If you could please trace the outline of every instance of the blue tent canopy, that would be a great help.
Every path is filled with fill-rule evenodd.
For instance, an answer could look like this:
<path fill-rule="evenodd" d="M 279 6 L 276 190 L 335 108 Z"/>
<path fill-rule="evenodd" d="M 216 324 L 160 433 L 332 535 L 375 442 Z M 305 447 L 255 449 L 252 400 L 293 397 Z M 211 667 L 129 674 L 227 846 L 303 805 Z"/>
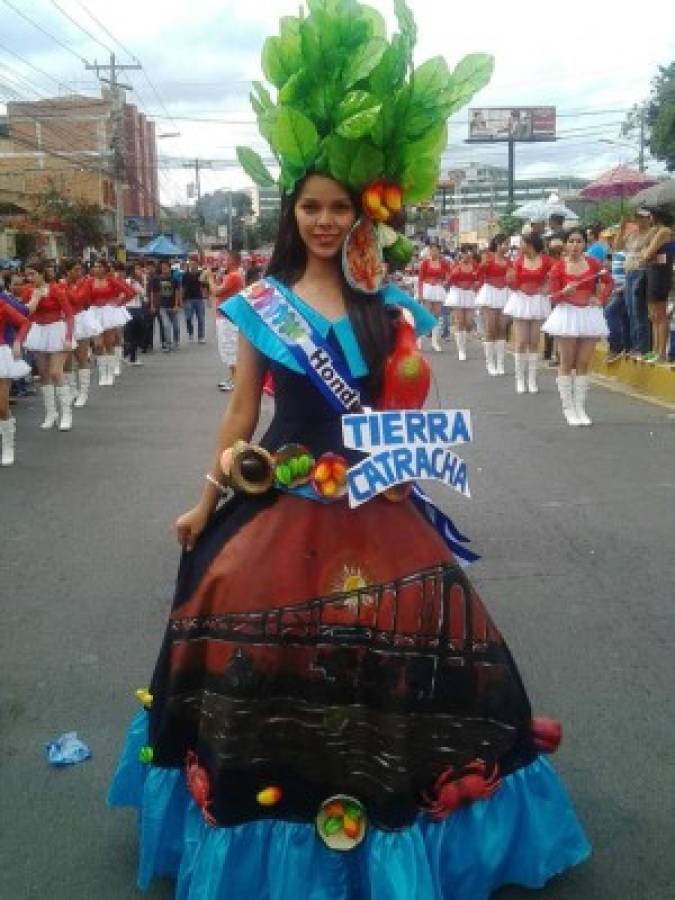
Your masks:
<path fill-rule="evenodd" d="M 187 257 L 187 252 L 164 235 L 160 235 L 152 239 L 148 244 L 134 251 L 144 256 L 169 257 Z"/>

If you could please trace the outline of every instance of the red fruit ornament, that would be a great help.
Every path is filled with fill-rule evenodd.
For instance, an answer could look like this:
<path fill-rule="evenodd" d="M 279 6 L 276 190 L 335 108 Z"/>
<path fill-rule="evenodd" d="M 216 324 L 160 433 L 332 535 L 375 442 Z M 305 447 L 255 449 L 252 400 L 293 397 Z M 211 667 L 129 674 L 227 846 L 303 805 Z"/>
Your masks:
<path fill-rule="evenodd" d="M 401 317 L 396 326 L 396 333 L 393 351 L 385 363 L 383 392 L 378 408 L 383 409 L 419 409 L 423 407 L 430 388 L 431 369 L 429 364 L 417 347 L 417 338 L 414 326 Z"/>
<path fill-rule="evenodd" d="M 531 720 L 530 731 L 534 745 L 541 753 L 554 753 L 558 748 L 562 739 L 562 727 L 560 721 L 549 718 L 542 717 Z"/>
<path fill-rule="evenodd" d="M 188 751 L 186 759 L 186 774 L 187 786 L 196 804 L 201 808 L 203 817 L 207 824 L 214 827 L 217 823 L 215 819 L 207 809 L 212 803 L 210 782 L 207 771 L 198 764 L 198 760 L 196 754 L 192 751 Z"/>
<path fill-rule="evenodd" d="M 488 776 L 485 761 L 477 759 L 464 767 L 465 774 L 455 778 L 455 769 L 451 766 L 441 774 L 434 784 L 433 795 L 423 793 L 423 809 L 428 812 L 434 820 L 441 821 L 465 805 L 479 800 L 488 799 L 501 787 L 502 782 L 499 776 L 499 768 L 496 764 Z"/>

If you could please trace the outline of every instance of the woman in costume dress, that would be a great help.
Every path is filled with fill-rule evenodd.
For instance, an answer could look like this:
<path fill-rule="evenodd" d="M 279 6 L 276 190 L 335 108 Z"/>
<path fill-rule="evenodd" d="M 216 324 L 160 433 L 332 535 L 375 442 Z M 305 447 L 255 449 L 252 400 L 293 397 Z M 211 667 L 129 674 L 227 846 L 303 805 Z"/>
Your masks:
<path fill-rule="evenodd" d="M 72 363 L 76 368 L 71 372 L 69 380 L 72 392 L 75 396 L 74 405 L 77 409 L 85 406 L 88 400 L 91 378 L 90 361 L 91 341 L 101 334 L 101 328 L 96 317 L 91 308 L 88 292 L 84 287 L 84 281 L 81 263 L 73 262 L 67 267 L 64 285 L 67 296 L 74 314 L 74 324 L 73 337 L 76 345 L 72 355 Z"/>
<path fill-rule="evenodd" d="M 550 300 L 556 305 L 542 327 L 545 332 L 557 338 L 560 360 L 557 383 L 565 419 L 570 426 L 588 426 L 593 424 L 585 409 L 589 383 L 588 371 L 596 341 L 607 336 L 609 332 L 602 308 L 611 295 L 613 283 L 611 276 L 596 259 L 585 255 L 586 237 L 582 228 L 573 228 L 566 234 L 566 255 L 551 268 L 549 275 Z"/>
<path fill-rule="evenodd" d="M 478 267 L 478 279 L 480 286 L 476 299 L 476 305 L 483 310 L 485 318 L 485 338 L 484 343 L 487 374 L 494 376 L 505 374 L 505 354 L 507 321 L 504 315 L 504 308 L 508 300 L 509 290 L 506 279 L 511 263 L 508 257 L 509 245 L 508 236 L 499 233 L 491 240 L 488 252 Z"/>
<path fill-rule="evenodd" d="M 54 268 L 47 264 L 38 264 L 32 271 L 32 285 L 27 295 L 31 301 L 37 301 L 34 312 L 30 314 L 31 326 L 25 341 L 25 348 L 35 354 L 37 368 L 41 379 L 41 389 L 45 410 L 45 417 L 41 425 L 41 429 L 50 429 L 58 423 L 59 431 L 69 431 L 72 427 L 72 407 L 73 397 L 64 372 L 65 362 L 73 347 L 74 316 L 64 286 L 56 282 Z"/>
<path fill-rule="evenodd" d="M 331 503 L 312 500 L 305 487 L 250 496 L 238 494 L 217 508 L 222 467 L 230 468 L 235 440 L 249 440 L 257 424 L 264 371 L 272 369 L 276 387 L 275 415 L 261 443 L 270 452 L 290 448 L 317 461 L 355 458 L 342 444 L 340 415 L 318 393 L 285 345 L 259 320 L 243 294 L 222 305 L 240 330 L 239 373 L 200 502 L 176 521 L 184 552 L 168 629 L 143 710 L 134 721 L 110 793 L 110 803 L 140 808 L 142 841 L 139 884 L 145 887 L 156 873 L 177 877 L 177 896 L 250 900 L 271 896 L 291 900 L 302 894 L 351 900 L 363 897 L 486 899 L 501 883 L 537 885 L 586 856 L 589 848 L 559 780 L 539 750 L 554 748 L 557 730 L 533 721 L 528 698 L 504 640 L 441 537 L 411 501 L 393 502 L 381 497 L 352 510 L 344 497 Z M 348 288 L 339 268 L 339 251 L 356 213 L 353 198 L 337 181 L 310 174 L 286 203 L 267 281 L 250 289 L 255 297 L 275 288 L 314 328 L 351 373 L 367 405 L 379 397 L 395 306 L 408 307 L 422 331 L 431 327 L 429 315 L 392 285 L 373 297 Z"/>
<path fill-rule="evenodd" d="M 135 294 L 134 290 L 124 282 L 112 276 L 108 264 L 100 261 L 92 266 L 92 275 L 85 279 L 82 289 L 83 299 L 88 302 L 101 330 L 100 334 L 94 337 L 94 351 L 97 361 L 99 376 L 99 386 L 113 386 L 116 368 L 115 346 L 118 340 L 118 330 L 124 326 L 130 317 L 120 306 L 120 301 L 131 300 Z"/>
<path fill-rule="evenodd" d="M 12 465 L 15 459 L 15 420 L 11 415 L 9 402 L 11 381 L 25 377 L 31 373 L 30 367 L 20 356 L 20 348 L 30 326 L 28 314 L 19 311 L 14 304 L 10 303 L 4 292 L 0 290 L 0 465 L 4 467 Z"/>
<path fill-rule="evenodd" d="M 442 327 L 440 320 L 442 309 L 446 294 L 446 284 L 450 269 L 446 260 L 441 257 L 439 245 L 433 242 L 430 246 L 430 255 L 420 261 L 418 276 L 418 298 L 424 302 L 438 321 L 431 331 L 431 345 L 433 350 L 439 353 L 442 349 L 439 340 Z"/>
<path fill-rule="evenodd" d="M 544 254 L 543 240 L 536 232 L 522 236 L 522 251 L 509 273 L 508 280 L 511 292 L 503 313 L 513 319 L 514 340 L 515 384 L 517 393 L 522 394 L 528 391 L 533 394 L 538 392 L 537 377 L 540 333 L 542 325 L 552 311 L 547 295 L 548 276 L 552 263 L 551 259 Z"/>
<path fill-rule="evenodd" d="M 446 296 L 445 305 L 453 309 L 454 330 L 459 360 L 464 362 L 467 357 L 466 351 L 468 334 L 473 324 L 474 311 L 476 304 L 476 290 L 478 282 L 478 270 L 471 245 L 461 245 L 460 250 L 460 261 L 451 268 L 448 280 L 450 287 Z"/>

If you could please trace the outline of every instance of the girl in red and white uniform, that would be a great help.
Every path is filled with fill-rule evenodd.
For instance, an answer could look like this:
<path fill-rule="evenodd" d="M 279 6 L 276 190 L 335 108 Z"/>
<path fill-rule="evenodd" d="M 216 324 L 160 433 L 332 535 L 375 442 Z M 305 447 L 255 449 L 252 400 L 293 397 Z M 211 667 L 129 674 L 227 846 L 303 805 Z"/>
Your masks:
<path fill-rule="evenodd" d="M 478 268 L 470 245 L 461 245 L 460 250 L 460 261 L 451 268 L 448 279 L 450 286 L 446 296 L 445 305 L 453 309 L 454 328 L 459 361 L 466 360 L 467 335 L 472 326 L 474 311 L 476 303 L 476 293 L 478 281 Z"/>
<path fill-rule="evenodd" d="M 11 381 L 29 375 L 31 370 L 25 361 L 20 358 L 20 346 L 29 330 L 30 322 L 27 314 L 19 311 L 3 298 L 3 294 L 0 290 L 0 463 L 1 467 L 14 464 L 15 452 L 15 421 L 11 415 L 9 402 Z M 15 330 L 11 345 L 6 342 L 6 331 L 8 326 Z"/>
<path fill-rule="evenodd" d="M 558 261 L 550 270 L 549 285 L 554 309 L 542 327 L 545 332 L 557 338 L 560 358 L 559 374 L 557 381 L 564 416 L 570 426 L 585 426 L 593 424 L 585 411 L 585 405 L 589 383 L 588 370 L 596 341 L 609 333 L 602 308 L 612 293 L 613 283 L 611 276 L 595 258 L 585 256 L 586 238 L 582 228 L 573 228 L 568 233 L 566 243 L 566 257 Z"/>
<path fill-rule="evenodd" d="M 87 403 L 91 381 L 90 360 L 91 340 L 101 334 L 101 328 L 95 315 L 92 311 L 82 272 L 80 263 L 71 263 L 67 269 L 64 285 L 66 293 L 74 314 L 74 324 L 73 337 L 76 344 L 72 357 L 77 366 L 77 373 L 71 371 L 69 379 L 71 390 L 75 395 L 74 406 L 80 408 Z"/>
<path fill-rule="evenodd" d="M 430 244 L 430 255 L 421 261 L 418 274 L 418 298 L 423 301 L 437 319 L 437 323 L 431 330 L 431 346 L 434 351 L 440 352 L 442 348 L 439 341 L 442 325 L 440 320 L 443 305 L 446 295 L 446 285 L 450 270 L 447 261 L 440 256 L 440 250 L 438 244 Z"/>
<path fill-rule="evenodd" d="M 476 299 L 476 305 L 482 308 L 485 320 L 485 339 L 484 344 L 487 373 L 492 376 L 505 375 L 505 354 L 507 321 L 503 313 L 509 294 L 507 283 L 507 274 L 511 264 L 507 256 L 509 245 L 508 237 L 503 234 L 497 234 L 490 243 L 488 252 L 478 267 L 478 279 L 480 286 Z"/>
<path fill-rule="evenodd" d="M 111 276 L 108 265 L 98 261 L 92 268 L 92 276 L 86 279 L 82 287 L 84 295 L 89 303 L 101 329 L 101 334 L 94 338 L 94 348 L 99 371 L 99 386 L 113 386 L 116 366 L 115 350 L 118 329 L 126 323 L 128 314 L 120 308 L 120 302 L 132 299 L 136 292 L 124 282 Z"/>
<path fill-rule="evenodd" d="M 117 299 L 120 320 L 121 324 L 116 328 L 113 355 L 115 359 L 113 373 L 116 377 L 121 375 L 124 352 L 124 331 L 128 323 L 132 321 L 132 316 L 127 307 L 127 303 L 131 302 L 135 302 L 138 295 L 137 288 L 133 287 L 134 293 L 131 298 L 125 294 L 120 294 Z M 116 263 L 114 266 L 113 277 L 119 282 L 129 286 L 126 265 L 122 263 Z"/>
<path fill-rule="evenodd" d="M 73 346 L 74 315 L 64 287 L 56 281 L 54 269 L 50 265 L 41 264 L 32 271 L 33 286 L 30 299 L 37 302 L 35 309 L 30 316 L 31 326 L 25 342 L 25 348 L 34 352 L 41 381 L 41 388 L 45 409 L 45 417 L 41 429 L 50 429 L 58 422 L 59 431 L 69 431 L 72 427 L 72 393 L 63 373 L 67 357 Z"/>
<path fill-rule="evenodd" d="M 511 292 L 503 313 L 513 319 L 515 376 L 516 392 L 522 394 L 528 391 L 534 394 L 538 392 L 537 377 L 540 333 L 542 324 L 550 314 L 551 308 L 548 298 L 548 277 L 553 261 L 544 254 L 544 244 L 540 235 L 534 232 L 522 236 L 521 251 L 508 275 L 508 282 Z"/>

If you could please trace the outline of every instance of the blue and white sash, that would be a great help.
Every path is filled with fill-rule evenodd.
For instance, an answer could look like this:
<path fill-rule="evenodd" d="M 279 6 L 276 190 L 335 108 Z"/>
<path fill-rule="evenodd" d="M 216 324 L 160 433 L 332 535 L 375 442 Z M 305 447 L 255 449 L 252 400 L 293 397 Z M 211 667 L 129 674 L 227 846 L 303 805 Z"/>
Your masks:
<path fill-rule="evenodd" d="M 271 279 L 265 279 L 253 285 L 242 293 L 252 309 L 269 329 L 279 338 L 318 390 L 337 412 L 344 414 L 356 412 L 361 409 L 361 398 L 350 373 L 323 337 L 305 318 Z M 470 564 L 481 557 L 463 545 L 470 540 L 460 532 L 449 517 L 441 511 L 418 485 L 414 484 L 411 499 L 461 563 Z"/>
<path fill-rule="evenodd" d="M 347 369 L 321 335 L 288 299 L 272 280 L 266 279 L 253 285 L 242 293 L 251 308 L 285 346 L 318 390 L 337 412 L 355 412 L 361 409 L 360 393 Z"/>

